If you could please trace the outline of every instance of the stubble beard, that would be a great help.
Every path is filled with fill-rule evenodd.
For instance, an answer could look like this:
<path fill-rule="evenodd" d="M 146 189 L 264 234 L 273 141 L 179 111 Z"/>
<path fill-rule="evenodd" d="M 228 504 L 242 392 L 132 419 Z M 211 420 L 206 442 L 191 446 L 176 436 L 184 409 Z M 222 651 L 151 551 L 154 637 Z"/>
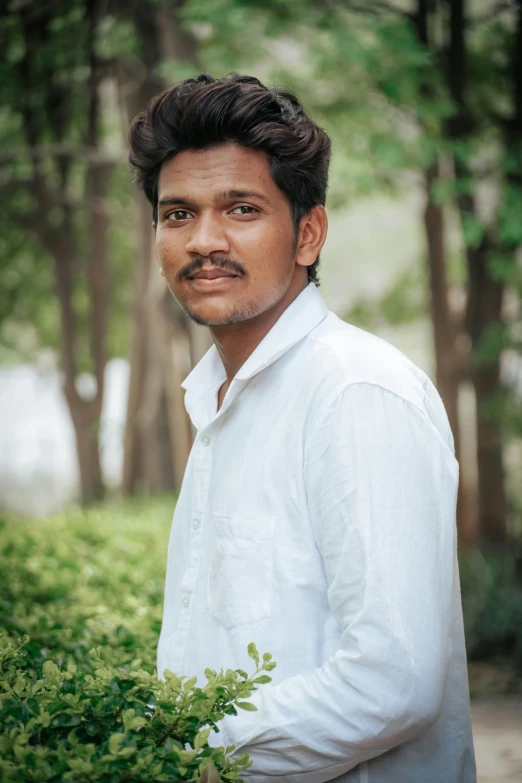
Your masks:
<path fill-rule="evenodd" d="M 208 320 L 201 317 L 186 304 L 181 305 L 188 317 L 200 326 L 211 327 L 225 326 L 249 320 L 259 314 L 259 308 L 256 302 L 252 300 L 241 306 L 234 309 L 218 320 Z"/>
<path fill-rule="evenodd" d="M 217 320 L 211 319 L 206 319 L 197 314 L 188 304 L 179 302 L 180 305 L 185 312 L 196 324 L 211 328 L 232 325 L 250 320 L 260 315 L 276 305 L 282 298 L 285 294 L 288 286 L 286 286 L 280 283 L 274 286 L 269 297 L 263 301 L 251 299 L 234 307 L 227 313 Z"/>

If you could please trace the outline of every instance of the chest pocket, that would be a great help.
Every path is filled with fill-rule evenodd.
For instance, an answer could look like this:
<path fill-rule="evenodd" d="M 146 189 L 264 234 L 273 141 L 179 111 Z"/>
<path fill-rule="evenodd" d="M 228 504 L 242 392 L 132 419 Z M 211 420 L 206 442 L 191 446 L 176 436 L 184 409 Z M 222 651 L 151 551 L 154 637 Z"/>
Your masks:
<path fill-rule="evenodd" d="M 214 514 L 212 520 L 209 569 L 205 610 L 226 629 L 269 618 L 271 611 L 273 577 L 273 554 L 275 518 L 270 516 L 256 517 L 230 517 Z"/>

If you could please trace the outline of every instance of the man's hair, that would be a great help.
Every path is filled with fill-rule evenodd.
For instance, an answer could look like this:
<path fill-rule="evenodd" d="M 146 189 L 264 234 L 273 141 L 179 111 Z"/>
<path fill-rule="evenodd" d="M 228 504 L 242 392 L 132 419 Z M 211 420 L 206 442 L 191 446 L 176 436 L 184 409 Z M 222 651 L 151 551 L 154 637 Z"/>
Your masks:
<path fill-rule="evenodd" d="M 163 163 L 185 150 L 201 150 L 227 143 L 235 143 L 262 152 L 266 155 L 273 180 L 289 201 L 296 235 L 302 218 L 315 206 L 325 204 L 330 154 L 330 141 L 326 133 L 311 120 L 295 96 L 289 92 L 278 88 L 268 89 L 255 77 L 232 74 L 217 80 L 206 74 L 201 74 L 165 91 L 151 100 L 146 110 L 138 115 L 131 124 L 129 135 L 131 151 L 129 157 L 135 179 L 152 205 L 154 220 L 157 220 L 159 174 Z M 317 267 L 319 263 L 319 256 L 308 269 L 308 279 L 318 285 Z"/>

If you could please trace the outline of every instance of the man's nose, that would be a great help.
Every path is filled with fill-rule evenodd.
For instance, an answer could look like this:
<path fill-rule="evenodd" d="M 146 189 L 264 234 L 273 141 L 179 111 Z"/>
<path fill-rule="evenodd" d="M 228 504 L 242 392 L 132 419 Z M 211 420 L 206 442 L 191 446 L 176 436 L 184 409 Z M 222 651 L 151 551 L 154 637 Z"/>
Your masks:
<path fill-rule="evenodd" d="M 216 216 L 207 213 L 206 215 L 200 215 L 192 221 L 190 238 L 186 245 L 186 252 L 207 257 L 214 252 L 227 253 L 229 250 L 229 243 L 226 232 L 221 220 Z"/>

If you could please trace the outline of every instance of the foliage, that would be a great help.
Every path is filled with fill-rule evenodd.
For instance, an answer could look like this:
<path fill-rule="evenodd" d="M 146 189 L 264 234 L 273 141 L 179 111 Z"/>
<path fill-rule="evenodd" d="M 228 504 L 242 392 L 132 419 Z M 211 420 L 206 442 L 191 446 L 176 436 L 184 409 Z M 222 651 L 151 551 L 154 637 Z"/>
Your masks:
<path fill-rule="evenodd" d="M 459 3 L 386 2 L 247 0 L 148 0 L 139 6 L 116 2 L 103 9 L 93 31 L 99 60 L 101 130 L 97 154 L 112 168 L 105 202 L 110 225 L 107 244 L 111 261 L 109 356 L 126 355 L 129 343 L 131 284 L 129 261 L 137 246 L 121 122 L 125 102 L 138 85 L 128 78 L 134 64 L 140 79 L 160 76 L 176 80 L 205 69 L 218 76 L 229 69 L 252 73 L 269 84 L 279 84 L 295 91 L 311 114 L 331 134 L 334 148 L 328 206 L 331 210 L 372 192 L 391 193 L 410 189 L 412 181 L 423 183 L 426 169 L 440 160 L 444 162 L 433 186 L 434 199 L 459 217 L 460 245 L 452 260 L 451 312 L 462 331 L 458 342 L 472 376 L 480 365 L 494 369 L 509 351 L 520 354 L 522 206 L 522 108 L 520 82 L 520 5 L 486 3 L 476 19 L 470 3 L 461 24 L 462 40 L 455 45 Z M 36 165 L 47 186 L 59 198 L 49 211 L 48 226 L 78 240 L 71 285 L 77 324 L 78 372 L 92 368 L 89 328 L 90 295 L 85 276 L 90 232 L 87 146 L 89 66 L 85 0 L 56 4 L 56 9 L 28 0 L 0 18 L 0 138 L 5 151 L 0 158 L 0 350 L 5 358 L 32 358 L 40 345 L 57 347 L 70 330 L 60 330 L 50 251 L 40 239 L 32 177 Z M 380 299 L 357 302 L 348 318 L 371 329 L 416 319 L 427 286 L 401 276 Z M 507 441 L 520 437 L 522 416 L 519 391 L 513 383 L 502 389 L 494 371 L 479 403 L 479 423 L 493 424 Z M 160 52 L 179 53 L 184 47 L 149 44 L 159 55 L 148 62 L 140 46 L 141 33 L 160 10 L 171 17 L 174 32 L 181 17 L 196 45 L 190 48 L 192 62 L 162 61 Z M 36 133 L 36 159 L 32 159 L 28 115 Z M 426 13 L 426 36 L 421 32 L 423 9 Z M 487 439 L 476 438 L 480 450 Z M 502 482 L 500 469 L 495 498 Z"/>
<path fill-rule="evenodd" d="M 437 150 L 441 121 L 452 108 L 442 88 L 440 74 L 430 54 L 419 43 L 411 27 L 400 17 L 350 12 L 342 2 L 318 3 L 313 0 L 296 0 L 290 4 L 272 0 L 265 1 L 223 0 L 210 3 L 206 0 L 189 0 L 184 7 L 184 18 L 200 41 L 200 52 L 209 71 L 216 74 L 231 70 L 253 73 L 268 84 L 278 84 L 294 91 L 317 122 L 325 127 L 332 138 L 334 153 L 329 192 L 329 206 L 335 208 L 370 192 L 395 192 L 401 184 L 404 171 L 430 163 Z M 418 115 L 430 130 L 430 135 L 419 134 Z M 432 88 L 429 98 L 423 93 L 422 81 Z"/>
<path fill-rule="evenodd" d="M 0 723 L 2 730 L 0 737 L 0 772 L 2 780 L 96 781 L 200 781 L 202 773 L 211 763 L 224 780 L 240 780 L 240 772 L 249 766 L 248 754 L 242 754 L 232 763 L 228 757 L 234 746 L 213 749 L 207 745 L 209 734 L 225 714 L 237 714 L 236 708 L 255 710 L 255 706 L 247 701 L 257 684 L 269 682 L 271 678 L 263 673 L 275 667 L 270 654 L 265 652 L 262 663 L 254 644 L 249 645 L 249 655 L 258 663 L 251 678 L 243 670 L 206 670 L 207 682 L 203 687 L 196 687 L 196 678 L 178 677 L 167 670 L 164 681 L 143 670 L 106 666 L 99 649 L 92 649 L 89 655 L 90 671 L 79 671 L 73 663 L 61 669 L 50 660 L 44 662 L 41 674 L 34 675 L 30 664 L 25 664 L 23 648 L 30 638 L 25 636 L 18 644 L 3 636 L 0 640 Z"/>
<path fill-rule="evenodd" d="M 413 268 L 405 268 L 378 299 L 372 300 L 366 298 L 356 301 L 344 316 L 344 320 L 362 328 L 373 331 L 377 330 L 384 324 L 395 326 L 412 323 L 420 320 L 426 315 L 425 292 L 425 284 L 424 276 L 420 270 Z"/>
<path fill-rule="evenodd" d="M 78 328 L 78 372 L 91 371 L 89 328 L 90 296 L 86 272 L 91 241 L 89 215 L 91 200 L 88 161 L 94 151 L 88 147 L 89 108 L 86 6 L 82 0 L 69 3 L 57 3 L 53 13 L 33 2 L 0 17 L 0 47 L 5 55 L 0 62 L 0 141 L 4 152 L 0 157 L 0 348 L 4 358 L 17 357 L 31 361 L 42 347 L 60 350 L 60 319 L 49 239 L 52 229 L 59 229 L 70 241 L 72 299 Z M 106 82 L 100 123 L 103 149 L 101 155 L 112 169 L 106 201 L 103 205 L 111 219 L 107 252 L 111 259 L 112 283 L 109 294 L 112 325 L 108 346 L 109 358 L 127 354 L 133 276 L 129 274 L 129 259 L 134 252 L 132 191 L 129 187 L 129 175 L 113 88 Z M 34 178 L 35 169 L 48 192 L 49 208 L 43 218 L 39 208 Z M 111 52 L 117 41 L 115 25 L 103 19 L 104 47 Z M 119 45 L 131 46 L 123 38 Z"/>
<path fill-rule="evenodd" d="M 140 660 L 139 665 L 151 672 L 153 668 L 153 654 L 160 631 L 163 583 L 166 561 L 166 550 L 173 498 L 161 498 L 145 502 L 137 500 L 116 506 L 108 505 L 87 511 L 75 510 L 37 522 L 7 518 L 3 523 L 0 557 L 1 565 L 0 624 L 13 638 L 27 634 L 31 637 L 30 654 L 37 669 L 49 658 L 59 665 L 65 664 L 70 656 L 79 667 L 91 647 L 102 646 L 109 662 L 116 667 Z"/>
<path fill-rule="evenodd" d="M 508 657 L 515 662 L 517 670 L 522 674 L 522 541 L 518 541 L 509 555 L 504 552 L 472 550 L 462 552 L 460 556 L 460 572 L 467 650 L 469 660 L 486 660 L 501 656 Z"/>
<path fill-rule="evenodd" d="M 59 515 L 40 522 L 9 518 L 2 520 L 0 624 L 5 631 L 0 638 L 0 780 L 83 781 L 199 781 L 206 766 L 211 762 L 223 780 L 240 780 L 240 772 L 248 767 L 248 757 L 245 753 L 232 762 L 229 758 L 232 748 L 209 748 L 208 734 L 225 714 L 236 714 L 237 708 L 255 709 L 248 699 L 257 686 L 271 681 L 267 673 L 276 666 L 267 652 L 261 660 L 253 642 L 247 651 L 257 667 L 250 677 L 244 670 L 206 670 L 207 683 L 201 686 L 196 679 L 165 673 L 165 681 L 157 679 L 153 663 L 160 628 L 162 591 L 170 514 L 175 499 L 167 498 L 141 500 Z"/>
<path fill-rule="evenodd" d="M 450 411 L 456 409 L 449 398 L 456 395 L 457 373 L 445 384 L 441 374 L 459 363 L 472 380 L 477 400 L 477 454 L 480 503 L 479 526 L 491 536 L 505 536 L 503 444 L 519 438 L 522 406 L 518 387 L 498 370 L 508 348 L 520 352 L 522 213 L 522 111 L 521 68 L 522 5 L 486 3 L 487 12 L 475 19 L 469 3 L 367 2 L 296 0 L 290 4 L 275 0 L 217 0 L 187 0 L 184 18 L 201 32 L 201 53 L 216 71 L 228 68 L 248 70 L 295 90 L 307 108 L 332 136 L 334 153 L 328 205 L 331 209 L 374 190 L 391 193 L 408 189 L 408 175 L 417 172 L 425 183 L 431 182 L 434 201 L 458 215 L 461 244 L 458 263 L 466 269 L 455 297 L 446 293 L 444 252 L 434 256 L 439 273 L 430 277 L 435 304 L 431 317 L 449 322 L 434 324 L 439 375 Z M 416 298 L 401 279 L 380 300 L 356 302 L 346 319 L 372 329 L 384 323 L 395 325 L 413 319 L 418 309 Z M 498 509 L 494 524 L 486 523 L 484 492 Z M 438 227 L 440 246 L 447 249 L 443 226 Z M 442 334 L 446 336 L 447 359 L 441 357 Z M 433 232 L 426 237 L 432 248 L 437 245 Z M 458 413 L 453 414 L 452 426 L 458 430 Z M 489 470 L 491 453 L 498 467 Z M 444 296 L 447 307 L 437 306 Z"/>
<path fill-rule="evenodd" d="M 23 645 L 30 640 L 25 636 L 19 644 L 0 637 L 0 724 L 3 728 L 0 738 L 0 771 L 2 780 L 96 781 L 200 781 L 202 773 L 211 763 L 224 780 L 240 780 L 240 772 L 249 766 L 248 754 L 242 754 L 232 763 L 228 758 L 234 746 L 213 749 L 207 745 L 210 732 L 226 714 L 237 714 L 236 707 L 251 710 L 257 709 L 247 700 L 257 685 L 269 682 L 271 678 L 261 672 L 274 668 L 270 654 L 266 653 L 261 664 L 254 644 L 249 645 L 249 654 L 258 664 L 252 677 L 242 670 L 218 672 L 206 669 L 207 684 L 202 687 L 195 686 L 196 678 L 179 677 L 166 671 L 165 682 L 142 670 L 106 666 L 99 649 L 90 650 L 91 672 L 81 672 L 72 663 L 64 670 L 49 660 L 43 664 L 41 675 L 34 676 L 24 664 Z"/>

